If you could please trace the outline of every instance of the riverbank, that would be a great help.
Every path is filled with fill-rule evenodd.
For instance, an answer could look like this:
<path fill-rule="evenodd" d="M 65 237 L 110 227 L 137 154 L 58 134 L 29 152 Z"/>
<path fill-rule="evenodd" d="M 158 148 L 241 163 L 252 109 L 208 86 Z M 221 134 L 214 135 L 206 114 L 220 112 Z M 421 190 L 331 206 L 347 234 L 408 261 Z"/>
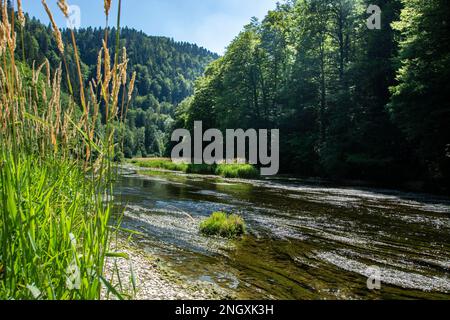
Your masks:
<path fill-rule="evenodd" d="M 232 293 L 220 287 L 215 284 L 202 281 L 191 281 L 182 275 L 171 269 L 169 265 L 161 259 L 148 253 L 142 248 L 138 242 L 125 240 L 122 238 L 112 245 L 111 250 L 127 257 L 127 259 L 120 257 L 111 257 L 106 259 L 105 270 L 106 278 L 110 281 L 113 287 L 124 294 L 123 298 L 135 300 L 229 300 L 235 298 Z M 111 300 L 118 299 L 112 293 L 108 294 L 105 287 L 102 293 L 102 300 Z M 120 275 L 120 281 L 117 276 L 117 271 Z"/>
<path fill-rule="evenodd" d="M 260 177 L 259 172 L 253 165 L 247 164 L 217 164 L 211 165 L 203 164 L 199 165 L 180 162 L 174 162 L 170 159 L 166 158 L 135 158 L 127 162 L 141 168 L 166 170 L 180 172 L 190 174 L 199 174 L 220 176 L 226 178 L 235 178 L 252 179 Z"/>
<path fill-rule="evenodd" d="M 175 172 L 189 174 L 197 174 L 209 176 L 216 176 L 224 178 L 251 179 L 260 179 L 259 171 L 254 166 L 247 164 L 199 165 L 190 165 L 183 163 L 175 163 L 167 158 L 134 158 L 126 161 L 125 163 L 132 165 L 138 169 L 138 173 L 144 175 L 153 175 L 158 172 Z M 375 181 L 351 179 L 329 179 L 317 177 L 300 176 L 289 174 L 280 174 L 271 178 L 275 180 L 279 179 L 282 180 L 299 181 L 305 184 L 311 185 L 328 186 L 334 188 L 354 188 L 377 189 L 384 191 L 421 193 L 431 196 L 438 196 L 448 198 L 449 189 L 441 184 L 428 181 L 402 181 L 394 183 Z"/>

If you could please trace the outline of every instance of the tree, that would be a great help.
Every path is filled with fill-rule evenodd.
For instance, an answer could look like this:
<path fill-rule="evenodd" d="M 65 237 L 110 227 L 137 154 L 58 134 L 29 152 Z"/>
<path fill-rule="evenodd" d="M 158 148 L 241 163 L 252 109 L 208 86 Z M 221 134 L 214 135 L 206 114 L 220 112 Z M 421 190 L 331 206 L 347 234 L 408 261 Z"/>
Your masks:
<path fill-rule="evenodd" d="M 450 11 L 450 2 L 445 0 L 411 0 L 402 2 L 404 7 L 401 13 L 401 20 L 394 24 L 395 29 L 401 33 L 400 50 L 398 58 L 397 84 L 392 87 L 392 96 L 390 108 L 396 123 L 401 129 L 409 141 L 415 146 L 416 155 L 427 170 L 427 175 L 433 178 L 449 181 L 450 177 L 450 102 L 447 95 L 450 90 L 450 23 L 447 18 Z"/>

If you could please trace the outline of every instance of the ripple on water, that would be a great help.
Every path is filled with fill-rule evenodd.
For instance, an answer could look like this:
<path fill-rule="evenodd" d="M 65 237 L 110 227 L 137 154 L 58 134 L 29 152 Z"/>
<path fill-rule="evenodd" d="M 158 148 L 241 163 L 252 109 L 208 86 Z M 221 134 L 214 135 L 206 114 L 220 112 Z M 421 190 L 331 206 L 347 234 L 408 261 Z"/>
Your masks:
<path fill-rule="evenodd" d="M 156 253 L 170 251 L 184 269 L 188 269 L 198 278 L 233 286 L 248 288 L 249 292 L 262 292 L 256 297 L 310 297 L 311 292 L 317 292 L 339 282 L 339 278 L 346 280 L 370 275 L 368 270 L 371 264 L 380 266 L 383 276 L 383 282 L 396 297 L 435 297 L 434 293 L 423 294 L 414 290 L 449 293 L 450 287 L 448 273 L 450 264 L 449 257 L 450 201 L 421 195 L 390 191 L 374 190 L 343 189 L 302 185 L 300 181 L 293 179 L 287 182 L 277 181 L 244 181 L 212 177 L 182 176 L 146 177 L 134 176 L 118 189 L 130 203 L 125 210 L 124 227 L 141 231 Z M 202 237 L 199 232 L 199 223 L 214 211 L 222 211 L 238 213 L 243 216 L 247 224 L 250 235 L 230 249 L 230 242 L 220 239 Z M 342 283 L 343 296 L 378 298 L 371 293 Z M 284 287 L 277 284 L 268 284 L 268 278 L 288 279 Z M 307 292 L 304 288 L 314 287 Z M 241 259 L 232 261 L 233 257 Z"/>
<path fill-rule="evenodd" d="M 181 211 L 174 207 L 174 209 L 167 209 L 167 205 L 160 208 L 155 208 L 151 209 L 135 205 L 127 206 L 125 213 L 125 219 L 124 224 L 138 230 L 145 233 L 147 237 L 151 237 L 158 240 L 184 250 L 189 250 L 208 255 L 215 254 L 219 251 L 229 248 L 229 244 L 225 239 L 217 238 L 203 237 L 199 231 L 199 226 L 203 216 L 196 216 L 186 215 L 186 211 Z"/>
<path fill-rule="evenodd" d="M 381 278 L 382 283 L 390 284 L 404 288 L 415 289 L 429 292 L 432 291 L 436 291 L 446 293 L 450 293 L 450 279 L 445 276 L 435 276 L 431 277 L 409 271 L 407 272 L 391 268 L 380 266 Z M 318 259 L 334 265 L 346 271 L 357 273 L 365 277 L 371 277 L 373 274 L 371 270 L 372 266 L 363 263 L 332 252 L 318 252 L 316 255 Z"/>
<path fill-rule="evenodd" d="M 447 199 L 435 197 L 429 195 L 419 194 L 389 190 L 381 190 L 373 191 L 361 189 L 345 188 L 334 188 L 287 183 L 282 183 L 271 181 L 252 181 L 253 185 L 269 189 L 275 192 L 278 190 L 294 192 L 288 195 L 289 197 L 306 200 L 313 202 L 326 203 L 339 206 L 347 206 L 360 204 L 375 203 L 375 204 L 386 203 L 392 205 L 429 212 L 444 213 L 450 214 L 450 201 Z"/>
<path fill-rule="evenodd" d="M 209 190 L 201 190 L 199 191 L 191 191 L 191 193 L 201 195 L 207 196 L 211 196 L 220 198 L 224 199 L 229 198 L 231 198 L 231 196 L 227 194 Z"/>

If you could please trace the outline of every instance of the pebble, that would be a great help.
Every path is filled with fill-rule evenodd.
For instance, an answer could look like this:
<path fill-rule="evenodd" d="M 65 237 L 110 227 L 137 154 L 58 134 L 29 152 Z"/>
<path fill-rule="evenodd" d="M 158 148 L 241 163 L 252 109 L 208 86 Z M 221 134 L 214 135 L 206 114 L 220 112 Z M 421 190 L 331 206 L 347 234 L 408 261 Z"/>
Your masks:
<path fill-rule="evenodd" d="M 118 252 L 128 254 L 129 260 L 121 258 L 107 258 L 105 266 L 105 278 L 110 281 L 116 290 L 132 300 L 218 300 L 233 297 L 233 293 L 226 290 L 212 283 L 199 281 L 189 281 L 181 275 L 169 270 L 162 272 L 161 267 L 156 263 L 161 263 L 161 259 L 152 257 L 148 253 L 137 247 L 119 240 L 120 241 L 111 248 L 111 252 Z M 114 300 L 118 298 L 111 293 L 107 294 L 106 288 L 103 288 L 102 297 L 105 300 Z M 134 275 L 136 284 L 136 291 L 134 291 L 131 279 L 131 269 Z M 122 287 L 120 287 L 117 277 L 115 264 L 119 271 Z"/>

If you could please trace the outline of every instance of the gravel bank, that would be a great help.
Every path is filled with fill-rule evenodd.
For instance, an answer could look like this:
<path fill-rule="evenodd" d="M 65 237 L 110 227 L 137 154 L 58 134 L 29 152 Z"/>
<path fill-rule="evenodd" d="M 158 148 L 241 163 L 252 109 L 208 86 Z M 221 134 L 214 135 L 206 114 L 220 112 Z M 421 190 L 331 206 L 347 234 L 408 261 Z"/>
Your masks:
<path fill-rule="evenodd" d="M 183 276 L 170 269 L 158 258 L 152 256 L 134 244 L 120 240 L 111 251 L 127 255 L 129 259 L 121 258 L 107 258 L 105 270 L 106 277 L 119 292 L 124 292 L 127 298 L 135 300 L 215 300 L 234 299 L 232 292 L 224 289 L 212 283 L 199 281 L 191 282 Z M 114 294 L 107 295 L 106 290 L 103 291 L 103 300 L 115 299 Z M 135 279 L 136 290 L 133 290 L 132 279 L 133 274 Z M 118 270 L 121 276 L 121 280 L 119 283 L 115 270 Z M 120 291 L 120 282 L 123 288 Z"/>

